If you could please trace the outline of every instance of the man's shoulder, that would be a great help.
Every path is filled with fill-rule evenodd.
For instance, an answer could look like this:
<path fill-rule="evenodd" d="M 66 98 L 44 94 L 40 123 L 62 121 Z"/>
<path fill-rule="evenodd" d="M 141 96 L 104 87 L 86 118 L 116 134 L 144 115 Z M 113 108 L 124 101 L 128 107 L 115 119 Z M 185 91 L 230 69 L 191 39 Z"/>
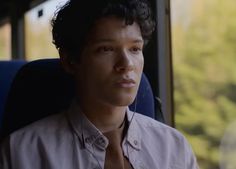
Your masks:
<path fill-rule="evenodd" d="M 57 114 L 45 118 L 29 125 L 14 132 L 8 137 L 6 138 L 5 142 L 1 146 L 4 148 L 2 153 L 6 154 L 10 152 L 10 156 L 11 160 L 17 168 L 27 168 L 27 166 L 30 168 L 42 168 L 43 165 L 41 160 L 45 160 L 48 162 L 53 163 L 55 157 L 61 158 L 66 151 L 72 149 L 71 143 L 73 139 L 65 114 Z"/>
<path fill-rule="evenodd" d="M 12 133 L 10 135 L 11 140 L 17 141 L 28 140 L 32 140 L 40 138 L 48 138 L 53 135 L 57 132 L 59 131 L 63 132 L 63 129 L 65 129 L 65 125 L 67 125 L 66 118 L 64 114 L 60 113 L 58 114 L 52 115 L 39 120 L 28 125 L 20 129 L 19 129 Z"/>
<path fill-rule="evenodd" d="M 139 135 L 142 145 L 143 149 L 148 151 L 143 151 L 143 153 L 147 153 L 143 156 L 148 156 L 148 154 L 151 154 L 151 157 L 156 157 L 155 160 L 157 165 L 167 165 L 171 168 L 185 168 L 198 169 L 196 159 L 193 153 L 190 145 L 183 134 L 174 128 L 171 127 L 156 120 L 146 116 L 137 113 L 134 117 L 136 125 L 136 130 Z M 158 168 L 163 168 L 162 166 Z"/>
<path fill-rule="evenodd" d="M 150 152 L 153 152 L 153 154 L 157 154 L 158 152 L 162 152 L 161 156 L 165 158 L 170 155 L 173 157 L 173 161 L 177 162 L 179 160 L 179 156 L 183 158 L 187 158 L 187 156 L 193 156 L 192 150 L 190 145 L 184 135 L 179 131 L 172 127 L 162 123 L 156 120 L 146 116 L 137 113 L 135 117 L 138 130 L 138 132 L 140 135 L 142 140 L 143 146 L 147 148 Z"/>

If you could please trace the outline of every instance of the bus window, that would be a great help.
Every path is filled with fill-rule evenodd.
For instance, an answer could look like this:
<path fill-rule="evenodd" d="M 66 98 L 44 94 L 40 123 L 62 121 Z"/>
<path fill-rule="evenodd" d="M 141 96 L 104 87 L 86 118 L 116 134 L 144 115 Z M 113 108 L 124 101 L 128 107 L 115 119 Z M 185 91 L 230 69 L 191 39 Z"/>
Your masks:
<path fill-rule="evenodd" d="M 26 11 L 25 18 L 25 43 L 26 51 L 25 49 L 26 60 L 33 60 L 43 58 L 53 58 L 58 57 L 58 53 L 52 43 L 51 28 L 50 21 L 54 13 L 54 12 L 58 6 L 62 6 L 67 0 L 51 0 L 43 3 L 33 8 L 27 12 Z"/>
<path fill-rule="evenodd" d="M 175 111 L 176 128 L 184 133 L 192 145 L 197 157 L 201 169 L 216 169 L 220 168 L 218 164 L 223 162 L 221 149 L 222 143 L 227 144 L 227 134 L 230 130 L 227 127 L 232 125 L 236 119 L 236 63 L 235 59 L 236 53 L 235 47 L 236 41 L 236 24 L 235 20 L 236 14 L 236 1 L 232 0 L 227 1 L 213 0 L 192 0 L 188 1 L 184 0 L 171 0 L 172 16 L 172 34 L 174 77 L 174 89 Z M 235 161 L 235 156 L 228 160 L 224 166 L 233 166 L 229 163 Z M 235 148 L 231 150 L 236 152 Z"/>
<path fill-rule="evenodd" d="M 5 22 L 2 23 L 4 24 L 0 24 L 0 60 L 10 60 L 11 58 L 11 26 L 9 22 L 7 21 Z"/>

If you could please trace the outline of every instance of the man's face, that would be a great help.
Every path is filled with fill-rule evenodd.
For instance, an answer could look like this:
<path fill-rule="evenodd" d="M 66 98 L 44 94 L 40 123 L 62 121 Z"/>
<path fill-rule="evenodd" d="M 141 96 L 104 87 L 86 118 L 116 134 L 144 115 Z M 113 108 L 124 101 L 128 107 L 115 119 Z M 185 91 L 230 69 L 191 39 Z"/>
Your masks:
<path fill-rule="evenodd" d="M 92 29 L 89 34 L 88 39 L 79 61 L 75 66 L 74 74 L 78 84 L 79 97 L 88 101 L 101 103 L 112 106 L 128 106 L 133 102 L 136 96 L 142 73 L 144 60 L 142 51 L 143 47 L 143 37 L 142 39 L 140 28 L 136 22 L 131 25 L 125 25 L 125 21 L 115 17 L 107 17 L 98 20 Z"/>

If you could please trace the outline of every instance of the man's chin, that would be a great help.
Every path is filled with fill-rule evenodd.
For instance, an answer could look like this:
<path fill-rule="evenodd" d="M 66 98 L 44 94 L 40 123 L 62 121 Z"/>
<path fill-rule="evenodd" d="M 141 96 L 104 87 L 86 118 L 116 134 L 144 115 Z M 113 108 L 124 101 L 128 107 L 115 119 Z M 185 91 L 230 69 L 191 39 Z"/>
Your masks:
<path fill-rule="evenodd" d="M 114 100 L 113 104 L 114 102 L 114 105 L 119 106 L 128 106 L 132 104 L 134 102 L 135 98 L 136 97 L 134 97 L 130 96 L 132 97 L 127 97 L 121 98 Z"/>

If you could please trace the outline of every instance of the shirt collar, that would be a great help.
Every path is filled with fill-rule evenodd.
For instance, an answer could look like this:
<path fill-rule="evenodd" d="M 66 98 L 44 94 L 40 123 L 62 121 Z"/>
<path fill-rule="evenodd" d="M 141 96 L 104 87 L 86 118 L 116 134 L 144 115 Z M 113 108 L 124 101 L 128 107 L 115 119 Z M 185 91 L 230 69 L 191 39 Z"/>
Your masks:
<path fill-rule="evenodd" d="M 108 139 L 92 124 L 82 112 L 77 101 L 74 101 L 71 105 L 67 113 L 69 122 L 71 125 L 74 131 L 79 138 L 83 146 L 88 147 L 92 146 L 90 145 L 95 145 L 99 148 L 101 149 L 105 149 L 108 145 Z"/>
<path fill-rule="evenodd" d="M 105 149 L 108 145 L 108 139 L 90 122 L 84 114 L 80 108 L 78 102 L 74 100 L 69 109 L 67 113 L 69 122 L 71 125 L 74 131 L 79 138 L 82 143 L 83 146 L 89 146 L 95 144 L 100 148 Z M 134 148 L 138 150 L 140 150 L 141 146 L 141 134 L 139 130 L 138 129 L 138 125 L 136 120 L 134 116 L 135 116 L 136 112 L 131 112 L 127 106 L 127 111 L 126 111 L 128 123 L 129 126 L 126 135 L 124 139 L 125 140 Z"/>

